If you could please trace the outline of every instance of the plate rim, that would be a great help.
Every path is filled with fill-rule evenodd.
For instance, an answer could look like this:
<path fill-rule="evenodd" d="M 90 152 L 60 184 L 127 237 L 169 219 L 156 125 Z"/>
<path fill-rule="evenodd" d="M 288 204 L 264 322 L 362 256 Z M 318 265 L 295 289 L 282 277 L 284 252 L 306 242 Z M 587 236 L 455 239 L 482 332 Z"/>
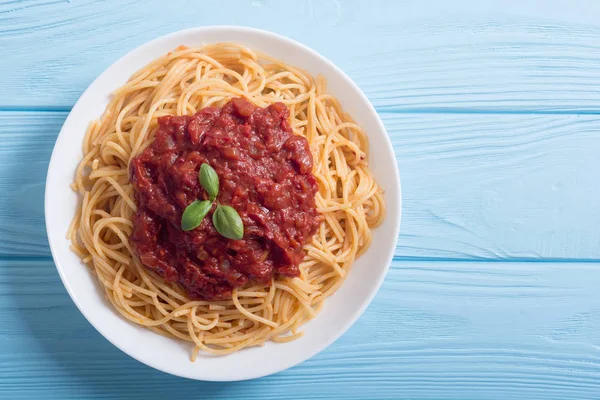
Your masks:
<path fill-rule="evenodd" d="M 239 381 L 264 377 L 288 369 L 301 363 L 318 354 L 335 342 L 350 329 L 362 315 L 380 289 L 383 282 L 389 271 L 398 239 L 402 218 L 402 191 L 400 175 L 397 160 L 389 134 L 378 113 L 363 91 L 344 71 L 323 55 L 298 41 L 277 33 L 266 30 L 243 26 L 229 25 L 209 25 L 175 31 L 155 38 L 140 45 L 128 51 L 116 60 L 91 82 L 82 93 L 67 116 L 56 139 L 51 155 L 46 176 L 44 199 L 44 216 L 49 245 L 54 263 L 61 280 L 71 299 L 79 311 L 101 336 L 130 357 L 146 365 L 158 370 L 175 376 L 204 381 Z M 385 133 L 384 138 L 387 150 L 391 153 L 392 159 L 397 161 L 393 164 L 393 173 L 397 187 L 398 199 L 396 220 L 393 224 L 395 240 L 386 257 L 386 265 L 367 296 L 362 299 L 360 307 L 352 312 L 352 316 L 342 325 L 338 327 L 335 334 L 318 344 L 311 347 L 311 351 L 307 352 L 282 368 L 266 369 L 259 373 L 250 373 L 232 378 L 226 377 L 219 378 L 213 376 L 206 378 L 187 373 L 176 371 L 161 364 L 140 356 L 119 343 L 101 326 L 79 302 L 71 287 L 58 255 L 58 245 L 52 237 L 59 236 L 60 232 L 51 233 L 53 225 L 49 217 L 52 189 L 49 184 L 52 173 L 56 166 L 59 155 L 57 150 L 61 137 L 64 138 L 65 128 L 74 117 L 90 89 L 133 54 L 156 46 L 159 42 L 190 34 L 201 36 L 204 32 L 219 31 L 236 31 L 241 34 L 250 32 L 259 35 L 270 36 L 288 45 L 300 47 L 329 66 L 338 75 L 357 93 L 375 116 L 380 130 Z M 271 54 L 277 59 L 277 54 Z"/>

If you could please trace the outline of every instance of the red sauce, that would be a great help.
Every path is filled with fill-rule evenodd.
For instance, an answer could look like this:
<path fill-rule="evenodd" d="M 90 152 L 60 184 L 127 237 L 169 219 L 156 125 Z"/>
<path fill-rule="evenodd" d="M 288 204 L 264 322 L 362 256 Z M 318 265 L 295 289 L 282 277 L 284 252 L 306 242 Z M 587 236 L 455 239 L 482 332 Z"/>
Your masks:
<path fill-rule="evenodd" d="M 159 118 L 155 141 L 130 163 L 130 174 L 138 207 L 133 219 L 134 228 L 130 240 L 143 265 L 169 282 L 179 282 L 192 298 L 209 300 L 230 298 L 232 289 L 243 286 L 250 281 L 268 284 L 273 275 L 299 276 L 298 266 L 303 258 L 302 246 L 316 232 L 320 219 L 315 206 L 316 180 L 312 174 L 313 159 L 306 139 L 293 134 L 288 121 L 289 111 L 283 103 L 277 103 L 261 109 L 242 99 L 234 99 L 221 108 L 208 107 L 191 116 L 167 116 Z M 197 229 L 181 231 L 181 216 L 186 207 L 195 200 L 209 198 L 197 179 L 201 163 L 207 163 L 215 169 L 220 179 L 219 203 L 235 207 L 244 222 L 244 237 L 240 240 L 231 240 L 219 235 L 212 223 L 213 208 Z"/>

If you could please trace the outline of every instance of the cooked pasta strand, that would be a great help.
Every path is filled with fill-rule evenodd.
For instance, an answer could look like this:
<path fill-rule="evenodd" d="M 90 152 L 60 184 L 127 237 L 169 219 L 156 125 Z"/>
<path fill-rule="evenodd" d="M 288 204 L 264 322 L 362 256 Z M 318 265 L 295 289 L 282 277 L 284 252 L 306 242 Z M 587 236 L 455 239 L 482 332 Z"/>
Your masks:
<path fill-rule="evenodd" d="M 314 78 L 304 71 L 233 43 L 220 43 L 198 48 L 179 47 L 136 72 L 124 86 L 117 90 L 100 120 L 91 122 L 84 139 L 83 154 L 72 188 L 81 195 L 81 202 L 68 233 L 74 252 L 92 268 L 104 290 L 106 297 L 125 318 L 161 334 L 191 342 L 191 359 L 196 360 L 199 351 L 226 355 L 245 347 L 262 345 L 268 340 L 287 342 L 302 336 L 299 326 L 319 313 L 326 298 L 341 285 L 356 257 L 363 253 L 371 242 L 371 229 L 381 223 L 385 212 L 383 193 L 368 170 L 368 142 L 366 133 L 343 111 L 338 99 L 326 93 L 326 83 L 322 77 Z M 296 278 L 278 278 L 269 286 L 251 285 L 234 291 L 233 299 L 218 301 L 190 300 L 178 284 L 171 284 L 144 268 L 132 254 L 128 239 L 133 227 L 131 220 L 136 208 L 128 173 L 128 163 L 153 141 L 159 116 L 191 114 L 209 105 L 220 106 L 240 95 L 258 106 L 264 107 L 277 101 L 282 102 L 290 109 L 290 124 L 295 134 L 304 136 L 308 140 L 315 162 L 313 173 L 318 181 L 317 208 L 324 217 L 318 231 L 305 247 L 305 258 L 300 265 L 301 275 Z"/>

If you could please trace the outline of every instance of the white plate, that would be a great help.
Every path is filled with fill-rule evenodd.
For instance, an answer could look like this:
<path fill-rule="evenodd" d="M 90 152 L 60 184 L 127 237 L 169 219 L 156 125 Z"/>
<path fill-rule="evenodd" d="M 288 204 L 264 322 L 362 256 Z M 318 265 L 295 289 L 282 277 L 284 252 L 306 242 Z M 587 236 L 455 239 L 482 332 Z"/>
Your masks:
<path fill-rule="evenodd" d="M 399 174 L 391 143 L 384 127 L 375 110 L 361 90 L 337 67 L 318 53 L 290 39 L 265 31 L 239 27 L 216 26 L 184 30 L 154 40 L 130 52 L 112 65 L 92 83 L 77 102 L 64 124 L 54 147 L 47 178 L 45 198 L 45 214 L 48 237 L 53 257 L 62 280 L 72 299 L 86 318 L 102 335 L 127 354 L 152 367 L 176 375 L 194 379 L 216 381 L 231 381 L 255 378 L 275 373 L 293 366 L 317 354 L 341 336 L 359 317 L 373 298 L 384 278 L 392 258 L 399 230 L 401 211 L 401 194 Z M 328 80 L 328 91 L 340 99 L 343 107 L 368 133 L 370 144 L 370 168 L 380 186 L 384 188 L 387 211 L 385 222 L 373 232 L 373 243 L 369 250 L 356 262 L 340 290 L 327 300 L 321 314 L 304 326 L 305 335 L 301 339 L 288 343 L 269 343 L 261 347 L 245 349 L 230 355 L 217 357 L 200 354 L 196 362 L 190 362 L 191 344 L 162 336 L 127 321 L 115 311 L 87 267 L 69 249 L 69 243 L 65 236 L 77 205 L 77 195 L 69 188 L 82 155 L 81 148 L 88 122 L 101 116 L 113 91 L 125 83 L 134 72 L 156 58 L 181 45 L 194 46 L 223 41 L 239 43 L 305 69 L 314 75 L 321 74 Z"/>

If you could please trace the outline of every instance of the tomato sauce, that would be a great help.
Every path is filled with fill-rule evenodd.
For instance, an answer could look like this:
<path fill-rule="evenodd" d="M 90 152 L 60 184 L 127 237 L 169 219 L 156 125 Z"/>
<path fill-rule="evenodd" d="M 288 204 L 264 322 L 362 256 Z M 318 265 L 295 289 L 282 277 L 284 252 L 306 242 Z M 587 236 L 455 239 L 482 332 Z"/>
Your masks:
<path fill-rule="evenodd" d="M 208 106 L 192 116 L 165 116 L 159 118 L 154 142 L 130 162 L 130 179 L 133 185 L 138 209 L 133 218 L 134 226 L 130 241 L 142 264 L 169 282 L 179 282 L 191 298 L 210 300 L 230 298 L 233 289 L 251 282 L 269 284 L 274 274 L 293 277 L 300 275 L 298 266 L 304 257 L 303 246 L 315 233 L 321 220 L 315 205 L 317 182 L 312 174 L 313 160 L 307 140 L 292 133 L 288 120 L 290 112 L 284 104 L 276 103 L 264 108 L 258 107 L 238 97 L 221 108 Z M 220 187 L 217 200 L 236 209 L 244 223 L 244 237 L 240 240 L 231 240 L 219 235 L 212 223 L 213 206 L 198 228 L 188 231 L 181 230 L 181 216 L 186 207 L 195 200 L 209 199 L 197 176 L 202 162 L 211 165 L 219 175 Z"/>

